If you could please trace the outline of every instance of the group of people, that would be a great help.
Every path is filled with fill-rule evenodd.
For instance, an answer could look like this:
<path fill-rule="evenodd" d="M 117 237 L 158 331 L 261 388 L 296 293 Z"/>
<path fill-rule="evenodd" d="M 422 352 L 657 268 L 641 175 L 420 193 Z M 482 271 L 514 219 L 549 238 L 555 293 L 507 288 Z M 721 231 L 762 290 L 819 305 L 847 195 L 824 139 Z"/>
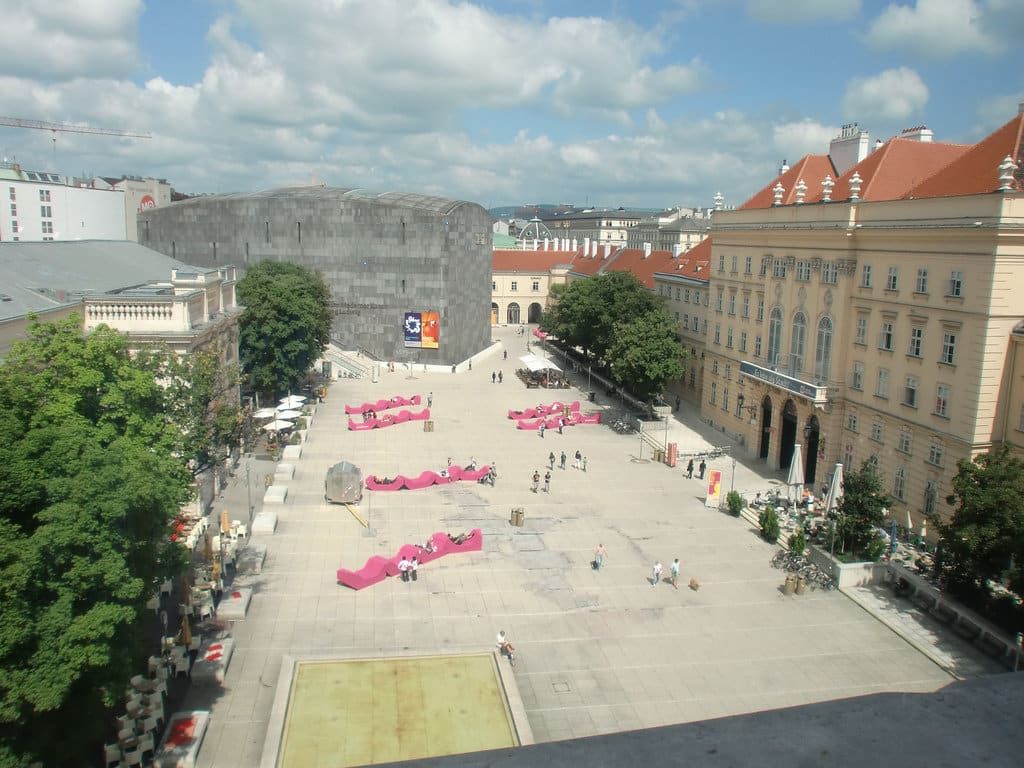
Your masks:
<path fill-rule="evenodd" d="M 398 564 L 401 580 L 407 582 L 411 580 L 415 582 L 418 578 L 418 570 L 419 564 L 417 559 L 414 555 L 410 560 L 404 554 Z"/>
<path fill-rule="evenodd" d="M 580 450 L 576 450 L 574 457 L 573 468 L 586 471 L 587 462 L 587 458 L 582 454 Z M 563 450 L 558 461 L 559 467 L 562 471 L 566 469 L 567 455 Z M 553 470 L 555 465 L 556 458 L 554 452 L 550 452 L 548 459 L 549 469 Z"/>
<path fill-rule="evenodd" d="M 680 573 L 680 563 L 678 558 L 675 558 L 670 566 L 670 572 L 669 581 L 675 589 L 678 589 L 678 584 Z M 661 579 L 663 567 L 660 561 L 656 560 L 652 567 L 652 575 L 650 581 L 652 588 L 657 586 Z"/>
<path fill-rule="evenodd" d="M 492 371 L 492 384 L 497 382 L 498 383 L 503 383 L 503 372 L 499 370 L 496 373 Z"/>
<path fill-rule="evenodd" d="M 541 477 L 539 471 L 535 470 L 532 477 L 532 484 L 531 491 L 537 493 L 539 488 Z M 550 491 L 551 471 L 546 471 L 544 478 L 544 486 L 543 488 L 544 492 L 549 493 Z"/>
<path fill-rule="evenodd" d="M 694 471 L 694 462 L 693 458 L 690 458 L 686 468 L 687 478 L 692 479 Z M 699 465 L 699 478 L 703 480 L 707 466 L 705 460 L 702 458 Z"/>

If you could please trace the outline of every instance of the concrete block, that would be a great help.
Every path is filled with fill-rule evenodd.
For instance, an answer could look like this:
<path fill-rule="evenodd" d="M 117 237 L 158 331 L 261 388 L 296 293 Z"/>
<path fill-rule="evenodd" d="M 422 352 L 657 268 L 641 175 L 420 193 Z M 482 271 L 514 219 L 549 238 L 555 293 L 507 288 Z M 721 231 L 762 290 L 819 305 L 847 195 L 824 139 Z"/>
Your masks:
<path fill-rule="evenodd" d="M 289 445 L 284 447 L 282 454 L 282 459 L 292 461 L 297 460 L 301 457 L 302 449 L 302 445 Z"/>

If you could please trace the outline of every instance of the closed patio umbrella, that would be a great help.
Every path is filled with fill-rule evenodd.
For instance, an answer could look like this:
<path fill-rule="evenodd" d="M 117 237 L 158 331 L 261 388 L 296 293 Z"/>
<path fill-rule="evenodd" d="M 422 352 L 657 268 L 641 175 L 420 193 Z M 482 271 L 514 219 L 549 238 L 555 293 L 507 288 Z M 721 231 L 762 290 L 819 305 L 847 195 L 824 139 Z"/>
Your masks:
<path fill-rule="evenodd" d="M 262 428 L 265 431 L 277 431 L 294 428 L 294 422 L 286 420 L 276 419 L 263 425 Z"/>
<path fill-rule="evenodd" d="M 213 555 L 213 548 L 211 539 L 209 535 L 204 535 L 204 546 L 203 553 L 204 559 L 208 562 L 212 562 L 214 558 Z"/>
<path fill-rule="evenodd" d="M 826 515 L 830 515 L 834 509 L 838 506 L 839 501 L 842 497 L 843 473 L 843 465 L 837 462 L 834 471 L 825 502 L 825 509 Z M 835 523 L 833 520 L 832 527 L 832 536 L 831 549 L 834 554 L 835 528 Z"/>
<path fill-rule="evenodd" d="M 220 529 L 222 535 L 230 533 L 231 527 L 228 510 L 223 509 L 220 514 Z"/>
<path fill-rule="evenodd" d="M 805 482 L 803 463 L 802 448 L 800 444 L 795 444 L 790 464 L 787 483 L 791 489 L 794 489 L 796 493 L 796 504 L 799 504 L 802 497 L 804 480 Z"/>
<path fill-rule="evenodd" d="M 261 408 L 253 412 L 252 416 L 254 419 L 261 420 L 275 417 L 277 410 L 274 408 Z"/>
<path fill-rule="evenodd" d="M 180 644 L 184 646 L 189 646 L 192 642 L 192 635 L 189 618 L 186 614 L 185 616 L 183 616 L 179 634 Z"/>
<path fill-rule="evenodd" d="M 305 396 L 295 395 L 291 395 L 281 399 L 277 408 L 278 410 L 296 408 L 301 407 L 307 398 Z"/>
<path fill-rule="evenodd" d="M 298 418 L 302 416 L 302 412 L 290 409 L 284 410 L 278 411 L 277 416 L 278 419 L 289 420 L 293 420 Z"/>

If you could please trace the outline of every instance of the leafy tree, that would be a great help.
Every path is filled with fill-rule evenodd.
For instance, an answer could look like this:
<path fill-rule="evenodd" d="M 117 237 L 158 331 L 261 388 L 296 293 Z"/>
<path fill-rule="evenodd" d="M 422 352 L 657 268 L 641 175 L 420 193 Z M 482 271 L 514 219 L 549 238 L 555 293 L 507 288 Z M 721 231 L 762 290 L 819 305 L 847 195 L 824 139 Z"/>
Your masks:
<path fill-rule="evenodd" d="M 842 495 L 838 508 L 839 517 L 837 531 L 841 544 L 841 551 L 850 551 L 856 554 L 872 555 L 875 560 L 881 553 L 875 540 L 879 537 L 877 530 L 884 520 L 884 510 L 890 503 L 878 470 L 878 458 L 873 456 L 863 462 L 859 471 L 850 468 L 844 473 Z"/>
<path fill-rule="evenodd" d="M 77 316 L 55 324 L 31 323 L 26 339 L 15 343 L 0 370 L 0 537 L 0 765 L 23 765 L 37 758 L 49 764 L 78 761 L 94 747 L 107 724 L 102 713 L 116 701 L 142 654 L 149 627 L 140 618 L 161 577 L 184 569 L 183 549 L 169 541 L 168 525 L 189 495 L 191 476 L 181 456 L 185 446 L 180 429 L 166 415 L 166 390 L 156 377 L 166 363 L 158 353 L 129 354 L 126 338 L 103 326 L 84 337 Z"/>
<path fill-rule="evenodd" d="M 607 351 L 611 364 L 613 376 L 619 383 L 627 383 L 634 394 L 642 400 L 648 400 L 661 390 L 666 381 L 679 377 L 682 373 L 683 352 L 677 339 L 675 324 L 663 309 L 656 307 L 633 319 L 616 325 L 614 338 Z"/>
<path fill-rule="evenodd" d="M 937 523 L 943 555 L 943 579 L 956 591 L 987 591 L 986 580 L 1000 581 L 1007 575 L 1010 590 L 1024 596 L 1024 462 L 1005 447 L 977 456 L 973 461 L 965 460 L 958 461 L 958 472 L 952 481 L 954 493 L 947 497 L 947 502 L 958 506 L 949 521 Z"/>
<path fill-rule="evenodd" d="M 240 358 L 244 375 L 258 391 L 280 393 L 290 390 L 302 381 L 313 363 L 323 352 L 329 340 L 331 324 L 330 291 L 322 277 L 300 265 L 264 260 L 248 271 L 237 287 L 238 300 L 246 308 L 240 319 Z"/>

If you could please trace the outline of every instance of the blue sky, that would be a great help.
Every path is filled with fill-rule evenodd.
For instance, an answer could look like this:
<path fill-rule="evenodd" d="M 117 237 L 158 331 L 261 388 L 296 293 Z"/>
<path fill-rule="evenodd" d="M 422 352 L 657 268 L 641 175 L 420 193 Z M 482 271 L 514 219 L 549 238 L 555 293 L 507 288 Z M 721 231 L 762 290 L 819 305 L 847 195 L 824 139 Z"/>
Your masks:
<path fill-rule="evenodd" d="M 709 206 L 718 190 L 735 206 L 771 179 L 782 160 L 823 151 L 844 123 L 857 122 L 875 138 L 887 139 L 907 127 L 925 123 L 938 141 L 973 142 L 1012 118 L 1024 96 L 1024 70 L 1018 59 L 1024 28 L 1022 0 L 649 0 L 643 1 L 453 0 L 88 0 L 4 0 L 5 45 L 0 48 L 0 88 L 5 116 L 150 132 L 150 141 L 60 133 L 55 148 L 49 133 L 0 127 L 0 153 L 28 168 L 78 175 L 145 175 L 166 178 L 183 193 L 247 191 L 315 181 L 337 186 L 436 194 L 491 206 L 541 202 L 604 206 Z"/>

